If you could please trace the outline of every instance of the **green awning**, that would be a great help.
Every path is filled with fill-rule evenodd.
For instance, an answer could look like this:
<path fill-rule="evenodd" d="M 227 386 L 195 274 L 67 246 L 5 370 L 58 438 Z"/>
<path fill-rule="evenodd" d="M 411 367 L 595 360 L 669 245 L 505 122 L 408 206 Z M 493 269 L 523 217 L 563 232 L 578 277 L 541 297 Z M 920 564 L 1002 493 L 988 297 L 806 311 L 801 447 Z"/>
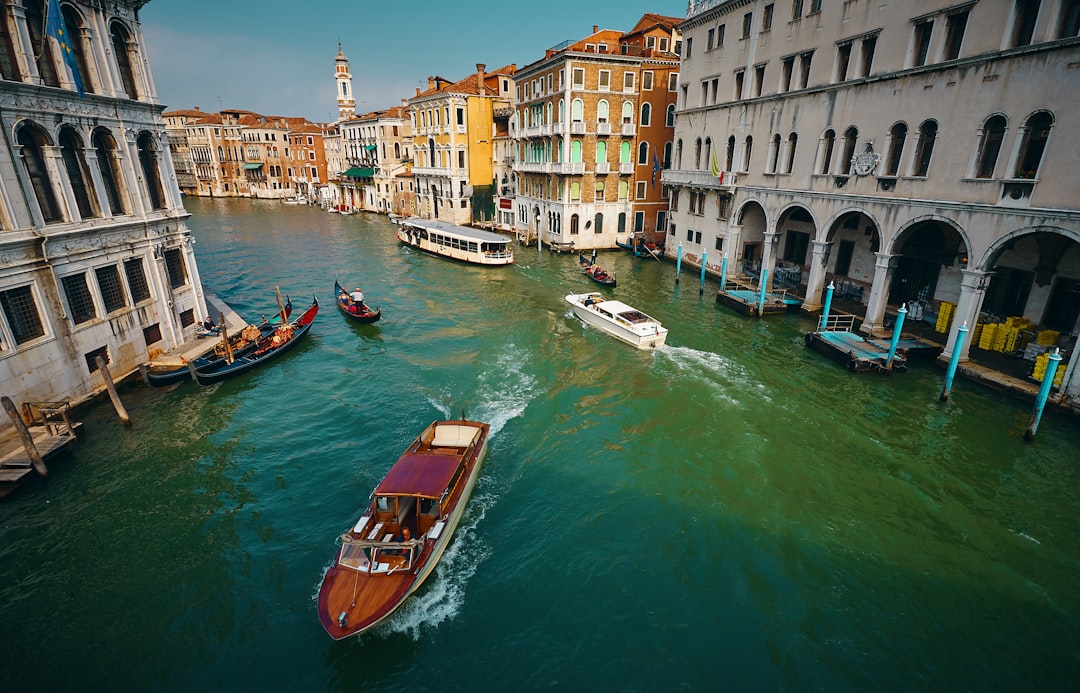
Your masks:
<path fill-rule="evenodd" d="M 375 169 L 366 167 L 353 167 L 341 174 L 344 176 L 349 177 L 368 178 L 373 176 L 375 172 Z"/>
<path fill-rule="evenodd" d="M 248 170 L 253 170 L 261 168 L 265 165 L 261 162 L 254 163 L 246 162 L 242 164 L 243 169 Z"/>
<path fill-rule="evenodd" d="M 364 147 L 365 150 L 370 151 L 375 150 L 378 146 L 374 144 L 369 144 Z"/>

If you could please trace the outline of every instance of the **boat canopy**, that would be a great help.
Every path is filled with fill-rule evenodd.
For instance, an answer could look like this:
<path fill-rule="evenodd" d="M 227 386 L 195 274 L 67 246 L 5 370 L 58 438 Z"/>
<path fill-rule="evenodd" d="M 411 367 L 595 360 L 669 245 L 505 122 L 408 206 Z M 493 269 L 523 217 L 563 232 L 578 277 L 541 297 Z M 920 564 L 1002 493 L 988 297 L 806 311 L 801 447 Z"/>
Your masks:
<path fill-rule="evenodd" d="M 486 243 L 509 244 L 511 239 L 496 233 L 486 231 L 469 227 L 461 226 L 438 220 L 424 219 L 416 217 L 410 217 L 401 221 L 402 225 L 418 229 L 423 229 L 430 232 L 441 233 Z"/>
<path fill-rule="evenodd" d="M 418 453 L 404 454 L 392 468 L 375 491 L 376 495 L 386 496 L 401 495 L 416 496 L 436 499 L 440 498 L 450 485 L 460 465 L 460 458 L 456 455 L 451 455 L 440 453 Z"/>

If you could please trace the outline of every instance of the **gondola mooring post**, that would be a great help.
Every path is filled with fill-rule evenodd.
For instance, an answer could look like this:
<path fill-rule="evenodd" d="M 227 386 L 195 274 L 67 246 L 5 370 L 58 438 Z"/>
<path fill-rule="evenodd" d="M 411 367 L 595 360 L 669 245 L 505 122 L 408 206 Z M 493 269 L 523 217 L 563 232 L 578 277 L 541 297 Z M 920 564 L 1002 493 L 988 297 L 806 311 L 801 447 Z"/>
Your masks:
<path fill-rule="evenodd" d="M 968 328 L 965 321 L 958 329 L 949 364 L 943 389 L 939 397 L 939 401 L 946 402 L 950 396 L 952 383 L 955 375 L 959 358 Z"/>
<path fill-rule="evenodd" d="M 1057 347 L 1054 352 L 1049 355 L 1047 365 L 1037 397 L 1030 422 L 1024 436 L 1025 440 L 1030 441 L 1034 439 L 1047 400 L 1056 375 L 1057 369 L 1062 358 Z"/>
<path fill-rule="evenodd" d="M 678 284 L 680 280 L 681 268 L 681 263 L 683 251 L 683 246 L 681 242 L 680 242 L 677 249 L 677 263 L 675 283 Z"/>
<path fill-rule="evenodd" d="M 728 258 L 726 251 L 722 256 L 721 270 L 720 279 L 720 290 L 723 291 L 726 289 L 726 274 L 727 270 Z"/>
<path fill-rule="evenodd" d="M 835 288 L 834 284 L 831 280 L 827 288 L 823 311 L 819 331 L 825 331 L 828 321 L 831 308 L 831 304 Z"/>
<path fill-rule="evenodd" d="M 704 248 L 702 251 L 701 266 L 701 271 L 700 284 L 699 295 L 703 295 L 704 291 L 705 284 L 706 270 L 707 252 Z"/>
<path fill-rule="evenodd" d="M 768 270 L 763 267 L 761 270 L 761 276 L 758 306 L 758 316 L 761 317 L 763 313 L 764 306 L 766 295 L 766 290 L 768 274 Z"/>
<path fill-rule="evenodd" d="M 899 308 L 887 358 L 886 369 L 892 372 L 892 366 L 903 325 L 907 312 L 906 303 Z"/>

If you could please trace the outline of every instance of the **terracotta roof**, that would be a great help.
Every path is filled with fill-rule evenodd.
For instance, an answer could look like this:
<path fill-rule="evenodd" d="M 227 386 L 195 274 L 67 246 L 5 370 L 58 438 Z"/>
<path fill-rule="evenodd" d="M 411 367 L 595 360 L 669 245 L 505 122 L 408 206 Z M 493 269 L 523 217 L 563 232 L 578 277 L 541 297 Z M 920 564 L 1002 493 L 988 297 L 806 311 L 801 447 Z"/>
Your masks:
<path fill-rule="evenodd" d="M 203 117 L 207 115 L 207 113 L 197 109 L 179 109 L 171 111 L 167 111 L 163 113 L 163 117 Z"/>

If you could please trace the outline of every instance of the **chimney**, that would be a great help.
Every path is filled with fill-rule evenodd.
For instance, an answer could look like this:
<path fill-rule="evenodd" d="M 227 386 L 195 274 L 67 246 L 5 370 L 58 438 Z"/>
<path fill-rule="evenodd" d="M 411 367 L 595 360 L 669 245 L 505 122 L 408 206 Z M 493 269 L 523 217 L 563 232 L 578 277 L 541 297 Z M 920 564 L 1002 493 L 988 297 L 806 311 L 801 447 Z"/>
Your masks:
<path fill-rule="evenodd" d="M 478 93 L 482 96 L 486 95 L 484 80 L 486 65 L 478 63 L 476 65 L 477 73 Z"/>
<path fill-rule="evenodd" d="M 435 79 L 433 76 L 429 76 L 428 79 L 428 89 L 430 90 L 435 88 Z"/>
<path fill-rule="evenodd" d="M 598 33 L 599 28 L 598 25 L 593 25 L 592 33 L 594 34 Z"/>

